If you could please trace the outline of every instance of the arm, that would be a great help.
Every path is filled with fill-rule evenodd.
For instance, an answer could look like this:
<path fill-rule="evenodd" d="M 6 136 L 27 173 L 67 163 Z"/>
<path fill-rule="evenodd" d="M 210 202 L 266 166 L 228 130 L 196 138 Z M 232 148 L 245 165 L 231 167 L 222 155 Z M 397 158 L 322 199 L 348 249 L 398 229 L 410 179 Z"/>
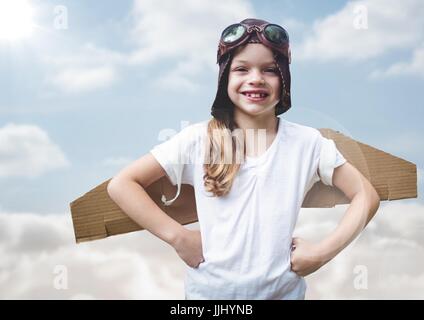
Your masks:
<path fill-rule="evenodd" d="M 355 239 L 373 217 L 379 208 L 380 198 L 375 189 L 367 179 L 353 166 L 347 162 L 336 168 L 333 175 L 333 185 L 341 190 L 351 202 L 345 214 L 336 229 L 321 241 L 318 246 L 324 261 L 328 261 L 332 259 Z"/>
<path fill-rule="evenodd" d="M 303 239 L 298 238 L 294 238 L 293 243 L 296 249 L 293 252 L 291 260 L 292 266 L 292 270 L 301 276 L 305 276 L 315 271 L 332 259 L 341 251 L 352 242 L 365 227 L 375 214 L 379 206 L 380 200 L 379 195 L 369 181 L 353 166 L 347 162 L 342 165 L 334 169 L 332 181 L 334 186 L 338 187 L 351 201 L 351 202 L 345 214 L 335 230 L 328 235 L 321 241 L 317 244 L 312 244 Z"/>
<path fill-rule="evenodd" d="M 152 154 L 148 153 L 119 172 L 108 184 L 107 191 L 112 200 L 134 221 L 141 226 L 173 247 L 184 262 L 191 267 L 197 267 L 200 263 L 204 261 L 202 250 L 201 236 L 200 231 L 186 229 L 182 225 L 162 211 L 150 197 L 145 190 L 153 182 L 167 174 Z"/>
<path fill-rule="evenodd" d="M 114 202 L 135 222 L 153 234 L 172 246 L 173 246 L 183 228 L 182 225 L 170 217 L 156 205 L 156 204 L 149 196 L 145 190 L 150 184 L 162 177 L 166 174 L 162 167 L 159 165 L 151 154 L 147 154 L 120 171 L 109 183 L 107 189 L 109 195 Z"/>

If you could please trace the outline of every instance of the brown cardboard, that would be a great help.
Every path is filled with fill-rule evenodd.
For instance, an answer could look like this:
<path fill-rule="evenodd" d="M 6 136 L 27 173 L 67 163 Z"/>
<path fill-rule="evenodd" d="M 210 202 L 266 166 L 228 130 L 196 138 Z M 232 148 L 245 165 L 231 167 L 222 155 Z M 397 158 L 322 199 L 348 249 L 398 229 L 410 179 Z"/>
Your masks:
<path fill-rule="evenodd" d="M 381 200 L 395 200 L 417 197 L 417 174 L 416 165 L 412 163 L 370 146 L 354 140 L 332 129 L 318 129 L 325 138 L 332 139 L 347 161 L 357 168 L 371 183 L 377 191 Z M 143 228 L 131 220 L 113 201 L 107 193 L 107 186 L 109 179 L 70 203 L 76 242 L 88 241 L 139 230 L 143 230 Z M 171 199 L 176 193 L 177 187 L 172 185 L 167 177 L 163 177 L 147 187 L 146 191 L 156 204 L 171 217 L 183 225 L 198 221 L 193 186 L 183 183 L 179 197 L 169 206 L 164 206 L 160 198 L 164 193 L 167 199 Z M 319 181 L 315 183 L 305 196 L 302 207 L 309 208 L 333 207 L 338 204 L 348 204 L 349 201 L 340 190 L 335 187 L 328 186 Z"/>

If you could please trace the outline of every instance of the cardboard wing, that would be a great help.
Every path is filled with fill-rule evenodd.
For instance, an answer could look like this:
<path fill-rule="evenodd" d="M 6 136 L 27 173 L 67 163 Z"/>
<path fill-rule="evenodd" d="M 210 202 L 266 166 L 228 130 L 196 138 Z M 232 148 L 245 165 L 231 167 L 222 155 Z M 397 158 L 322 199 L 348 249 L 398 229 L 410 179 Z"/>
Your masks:
<path fill-rule="evenodd" d="M 371 183 L 377 191 L 381 200 L 393 200 L 417 197 L 417 172 L 416 165 L 412 163 L 352 139 L 332 129 L 318 129 L 325 138 L 332 139 L 347 161 L 357 168 Z M 104 238 L 110 236 L 144 229 L 125 214 L 108 195 L 107 190 L 109 179 L 70 203 L 76 243 Z M 171 217 L 183 225 L 198 221 L 193 186 L 182 183 L 179 197 L 170 206 L 165 206 L 161 200 L 162 194 L 168 199 L 173 198 L 177 189 L 165 176 L 148 186 L 145 190 L 156 204 Z M 333 207 L 338 204 L 346 204 L 350 202 L 340 190 L 335 187 L 328 186 L 319 181 L 313 185 L 311 189 L 305 195 L 302 207 L 307 208 L 314 208 Z"/>

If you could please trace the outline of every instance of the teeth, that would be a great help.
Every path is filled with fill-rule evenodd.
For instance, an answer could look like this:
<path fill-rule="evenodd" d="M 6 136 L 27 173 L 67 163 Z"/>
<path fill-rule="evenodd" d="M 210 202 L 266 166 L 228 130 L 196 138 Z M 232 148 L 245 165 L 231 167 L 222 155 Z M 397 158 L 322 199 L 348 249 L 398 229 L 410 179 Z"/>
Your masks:
<path fill-rule="evenodd" d="M 257 98 L 261 97 L 262 98 L 266 97 L 266 94 L 260 93 L 254 94 L 256 93 L 245 93 L 246 96 L 251 97 Z"/>

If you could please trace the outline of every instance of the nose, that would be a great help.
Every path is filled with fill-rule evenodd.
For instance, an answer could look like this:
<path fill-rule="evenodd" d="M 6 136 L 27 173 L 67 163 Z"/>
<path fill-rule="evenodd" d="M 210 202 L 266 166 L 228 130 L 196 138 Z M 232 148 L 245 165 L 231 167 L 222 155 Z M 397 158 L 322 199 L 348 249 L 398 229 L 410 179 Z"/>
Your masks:
<path fill-rule="evenodd" d="M 265 80 L 261 77 L 260 72 L 258 75 L 258 72 L 256 72 L 251 76 L 253 77 L 249 80 L 249 84 L 252 85 L 261 85 L 265 84 Z"/>

